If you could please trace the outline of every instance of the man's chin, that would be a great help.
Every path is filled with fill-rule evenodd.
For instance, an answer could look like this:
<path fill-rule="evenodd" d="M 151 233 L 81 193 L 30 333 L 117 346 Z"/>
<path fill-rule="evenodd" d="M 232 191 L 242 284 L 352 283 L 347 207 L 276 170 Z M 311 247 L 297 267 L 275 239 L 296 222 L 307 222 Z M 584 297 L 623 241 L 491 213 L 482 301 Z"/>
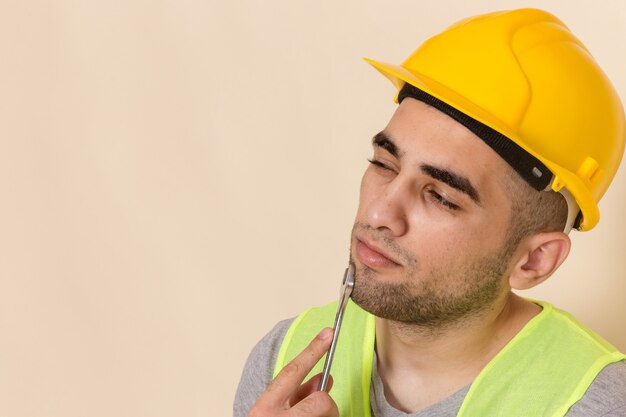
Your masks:
<path fill-rule="evenodd" d="M 355 286 L 351 297 L 354 303 L 364 310 L 378 317 L 396 321 L 403 321 L 408 319 L 406 310 L 403 306 L 412 302 L 405 297 L 408 292 L 405 285 L 380 283 L 380 282 L 373 283 L 370 276 L 369 279 L 361 280 L 360 285 L 358 281 L 355 282 Z M 403 293 L 404 297 L 398 297 L 398 293 Z"/>

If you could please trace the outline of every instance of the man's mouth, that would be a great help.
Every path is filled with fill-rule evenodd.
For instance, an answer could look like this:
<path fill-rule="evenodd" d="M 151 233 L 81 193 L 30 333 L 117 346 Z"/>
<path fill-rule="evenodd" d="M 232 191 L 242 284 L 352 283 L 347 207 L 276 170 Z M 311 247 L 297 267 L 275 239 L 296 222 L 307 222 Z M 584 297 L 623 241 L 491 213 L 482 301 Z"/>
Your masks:
<path fill-rule="evenodd" d="M 373 268 L 387 268 L 400 266 L 400 264 L 393 259 L 384 249 L 378 247 L 374 243 L 361 238 L 357 238 L 356 245 L 356 255 L 361 262 L 367 266 Z"/>

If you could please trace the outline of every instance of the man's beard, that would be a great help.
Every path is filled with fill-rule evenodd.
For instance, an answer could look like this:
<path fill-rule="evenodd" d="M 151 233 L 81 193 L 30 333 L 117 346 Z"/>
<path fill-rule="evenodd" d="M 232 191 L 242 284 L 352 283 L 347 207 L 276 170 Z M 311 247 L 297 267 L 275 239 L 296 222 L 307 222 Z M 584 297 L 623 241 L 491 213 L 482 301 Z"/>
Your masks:
<path fill-rule="evenodd" d="M 490 307 L 500 295 L 504 277 L 512 252 L 511 245 L 506 244 L 496 252 L 475 260 L 471 263 L 463 266 L 455 265 L 451 269 L 445 265 L 438 269 L 430 272 L 426 277 L 420 269 L 419 262 L 399 249 L 389 238 L 380 237 L 395 254 L 410 261 L 404 267 L 406 271 L 404 281 L 399 283 L 382 282 L 376 278 L 376 272 L 365 266 L 357 267 L 355 277 L 356 281 L 352 297 L 353 301 L 365 310 L 379 317 L 432 330 L 442 330 L 476 316 Z M 355 230 L 371 230 L 367 226 L 355 225 Z"/>

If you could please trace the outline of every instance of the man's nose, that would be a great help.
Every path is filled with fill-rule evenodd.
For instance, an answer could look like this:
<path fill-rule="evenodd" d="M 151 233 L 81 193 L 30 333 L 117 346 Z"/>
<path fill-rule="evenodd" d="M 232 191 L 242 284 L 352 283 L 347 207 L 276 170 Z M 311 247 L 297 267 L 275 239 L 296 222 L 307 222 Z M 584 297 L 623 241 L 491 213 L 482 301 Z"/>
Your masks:
<path fill-rule="evenodd" d="M 409 185 L 397 177 L 396 179 L 383 188 L 378 196 L 371 200 L 366 213 L 370 226 L 379 230 L 388 229 L 392 236 L 397 237 L 404 235 L 408 230 L 408 215 L 407 210 L 410 197 Z"/>

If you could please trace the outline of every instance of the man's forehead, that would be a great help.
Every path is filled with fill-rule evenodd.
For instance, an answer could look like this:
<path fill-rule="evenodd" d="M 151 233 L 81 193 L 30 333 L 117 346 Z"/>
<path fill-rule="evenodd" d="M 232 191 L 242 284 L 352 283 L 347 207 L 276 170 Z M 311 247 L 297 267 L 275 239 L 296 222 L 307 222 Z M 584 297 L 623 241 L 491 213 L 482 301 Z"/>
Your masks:
<path fill-rule="evenodd" d="M 398 106 L 386 128 L 377 135 L 387 139 L 399 148 L 395 151 L 399 153 L 408 151 L 415 141 L 424 142 L 432 141 L 436 142 L 455 142 L 472 147 L 476 152 L 492 154 L 499 156 L 474 133 L 465 126 L 438 109 L 424 102 L 411 98 L 407 98 Z M 454 155 L 455 148 L 448 148 L 448 155 Z"/>

